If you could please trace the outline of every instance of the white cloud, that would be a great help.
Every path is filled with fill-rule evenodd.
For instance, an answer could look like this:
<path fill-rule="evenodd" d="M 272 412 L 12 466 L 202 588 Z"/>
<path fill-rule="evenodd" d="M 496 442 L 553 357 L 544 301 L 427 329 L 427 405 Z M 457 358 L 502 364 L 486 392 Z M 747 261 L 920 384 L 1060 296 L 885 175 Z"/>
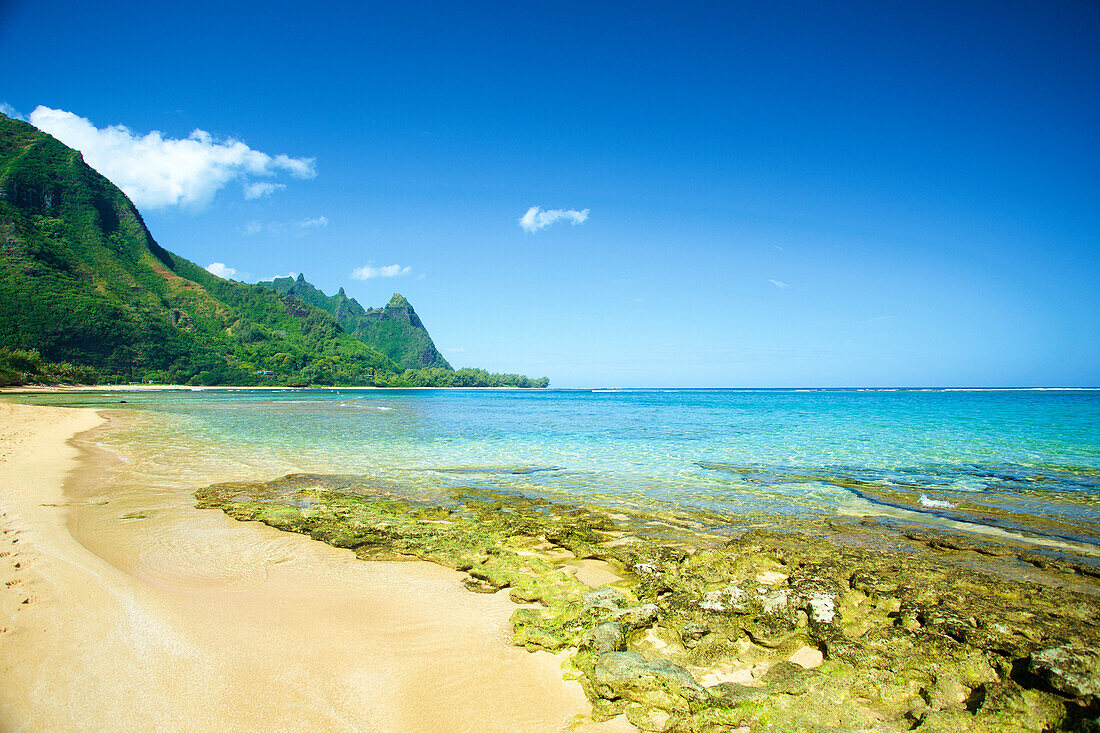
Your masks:
<path fill-rule="evenodd" d="M 586 221 L 589 215 L 590 209 L 574 210 L 555 209 L 542 211 L 539 206 L 531 206 L 519 221 L 520 226 L 527 232 L 535 232 L 545 228 L 561 220 L 569 220 L 574 226 Z"/>
<path fill-rule="evenodd" d="M 313 218 L 309 218 L 287 222 L 269 222 L 265 224 L 255 219 L 248 222 L 241 227 L 239 231 L 246 236 L 250 236 L 265 232 L 271 235 L 289 235 L 297 237 L 303 236 L 311 230 L 329 226 L 329 220 L 324 215 Z"/>
<path fill-rule="evenodd" d="M 365 280 L 380 277 L 392 277 L 409 274 L 412 268 L 408 266 L 401 267 L 398 263 L 393 265 L 374 267 L 368 265 L 355 269 L 351 274 L 352 279 Z"/>
<path fill-rule="evenodd" d="M 250 200 L 259 198 L 272 193 L 286 188 L 286 184 L 266 182 L 250 182 L 244 184 L 243 189 L 245 198 Z"/>
<path fill-rule="evenodd" d="M 299 273 L 292 271 L 285 275 L 278 275 L 272 276 L 265 278 L 261 278 L 258 282 L 268 282 L 272 281 L 277 278 L 286 277 L 288 276 L 292 279 L 296 279 Z"/>
<path fill-rule="evenodd" d="M 13 107 L 9 104 L 5 102 L 0 102 L 0 112 L 10 118 L 22 121 L 26 121 L 24 117 Z"/>
<path fill-rule="evenodd" d="M 229 279 L 238 272 L 237 270 L 220 262 L 214 262 L 205 267 L 207 271 L 216 276 L 225 279 Z"/>
<path fill-rule="evenodd" d="M 790 284 L 785 282 L 773 279 L 769 279 L 769 282 L 778 288 L 784 289 L 790 287 Z"/>
<path fill-rule="evenodd" d="M 121 124 L 97 129 L 89 120 L 70 112 L 39 105 L 30 115 L 31 123 L 82 153 L 86 162 L 121 188 L 139 208 L 156 208 L 175 205 L 201 206 L 209 202 L 218 191 L 234 180 L 242 181 L 246 197 L 251 198 L 270 193 L 282 184 L 253 184 L 251 176 L 272 177 L 284 172 L 295 178 L 313 178 L 316 174 L 314 159 L 265 154 L 233 138 L 216 139 L 208 132 L 196 128 L 186 139 L 165 138 L 158 130 L 140 136 Z"/>
<path fill-rule="evenodd" d="M 295 223 L 297 227 L 303 229 L 325 227 L 328 225 L 329 221 L 324 215 L 310 219 L 305 219 Z"/>

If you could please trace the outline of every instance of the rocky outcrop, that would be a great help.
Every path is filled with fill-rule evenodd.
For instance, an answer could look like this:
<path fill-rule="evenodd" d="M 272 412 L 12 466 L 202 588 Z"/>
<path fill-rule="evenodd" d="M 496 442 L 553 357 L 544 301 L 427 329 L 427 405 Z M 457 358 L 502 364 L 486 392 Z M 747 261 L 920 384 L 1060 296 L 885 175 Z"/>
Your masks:
<path fill-rule="evenodd" d="M 722 516 L 701 511 L 617 512 L 468 489 L 431 504 L 376 490 L 351 478 L 296 475 L 268 483 L 219 485 L 198 492 L 199 506 L 220 508 L 234 518 L 262 522 L 352 550 L 363 559 L 417 557 L 465 571 L 471 591 L 507 590 L 512 600 L 526 605 L 513 613 L 513 642 L 533 650 L 570 651 L 573 674 L 583 685 L 599 718 L 625 713 L 636 726 L 648 731 L 1022 731 L 1095 730 L 1100 654 L 1099 583 L 1073 567 L 1096 564 L 1088 558 L 1054 557 L 1045 569 L 1023 559 L 1034 550 L 999 543 L 913 540 L 892 526 L 836 520 L 825 522 Z M 591 589 L 578 569 L 595 561 L 611 569 L 606 584 Z"/>

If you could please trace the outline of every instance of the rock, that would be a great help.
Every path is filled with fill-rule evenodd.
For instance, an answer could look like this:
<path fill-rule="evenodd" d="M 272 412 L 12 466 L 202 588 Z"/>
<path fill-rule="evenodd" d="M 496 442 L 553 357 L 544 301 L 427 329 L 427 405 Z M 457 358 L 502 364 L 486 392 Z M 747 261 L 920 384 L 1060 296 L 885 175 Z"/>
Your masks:
<path fill-rule="evenodd" d="M 773 571 L 764 571 L 756 575 L 756 581 L 764 585 L 776 585 L 786 580 L 790 576 Z"/>
<path fill-rule="evenodd" d="M 764 613 L 772 614 L 785 612 L 790 604 L 790 592 L 785 589 L 778 589 L 766 592 L 761 597 L 761 602 Z"/>
<path fill-rule="evenodd" d="M 1096 700 L 1100 697 L 1100 650 L 1075 644 L 1068 644 L 1032 653 L 1029 666 L 1031 672 L 1045 681 L 1054 690 L 1070 697 Z"/>
<path fill-rule="evenodd" d="M 608 652 L 625 650 L 625 637 L 618 623 L 609 621 L 598 624 L 583 636 L 579 646 L 583 650 L 589 650 L 598 655 Z"/>
<path fill-rule="evenodd" d="M 820 624 L 831 624 L 836 614 L 835 594 L 820 592 L 815 592 L 808 598 L 809 613 L 811 620 Z"/>
<path fill-rule="evenodd" d="M 851 575 L 849 582 L 851 588 L 864 593 L 872 598 L 895 593 L 898 589 L 897 584 L 866 570 L 858 570 Z"/>
<path fill-rule="evenodd" d="M 658 619 L 658 608 L 656 604 L 649 603 L 638 606 L 624 609 L 616 614 L 619 622 L 628 626 L 632 629 L 638 629 L 650 626 Z"/>
<path fill-rule="evenodd" d="M 691 648 L 697 645 L 704 635 L 710 633 L 710 629 L 706 625 L 695 622 L 689 622 L 682 627 L 680 631 L 681 640 L 685 647 Z"/>
<path fill-rule="evenodd" d="M 823 660 L 823 655 L 821 651 L 815 648 L 807 646 L 803 646 L 792 654 L 787 660 L 798 665 L 804 669 L 812 669 L 820 666 Z"/>
<path fill-rule="evenodd" d="M 699 603 L 700 608 L 706 611 L 719 612 L 724 612 L 739 606 L 745 597 L 745 592 L 735 584 L 724 588 L 705 593 Z"/>
<path fill-rule="evenodd" d="M 644 731 L 665 731 L 668 727 L 671 716 L 663 710 L 656 708 L 652 708 L 637 704 L 632 704 L 627 706 L 625 713 L 628 720 L 638 728 Z"/>
<path fill-rule="evenodd" d="M 629 603 L 624 593 L 619 589 L 612 587 L 603 587 L 583 595 L 582 600 L 585 607 L 601 607 L 613 610 L 626 607 Z"/>
<path fill-rule="evenodd" d="M 606 699 L 622 699 L 668 711 L 689 712 L 691 708 L 707 702 L 710 697 L 686 669 L 666 661 L 650 661 L 637 652 L 614 651 L 602 654 L 598 657 L 593 674 L 595 693 Z"/>

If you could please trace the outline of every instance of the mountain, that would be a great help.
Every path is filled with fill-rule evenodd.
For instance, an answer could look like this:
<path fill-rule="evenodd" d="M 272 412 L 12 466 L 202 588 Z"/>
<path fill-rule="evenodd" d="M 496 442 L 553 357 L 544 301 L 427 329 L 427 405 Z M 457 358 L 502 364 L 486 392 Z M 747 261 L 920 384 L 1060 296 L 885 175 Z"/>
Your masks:
<path fill-rule="evenodd" d="M 346 331 L 335 316 L 306 297 L 280 293 L 270 287 L 223 280 L 157 245 L 137 210 L 124 193 L 85 163 L 81 154 L 28 124 L 0 115 L 0 383 L 57 379 L 73 381 L 145 381 L 198 384 L 368 384 L 391 385 L 454 383 L 449 367 L 412 371 Z M 462 383 L 515 382 L 512 375 L 489 375 L 475 369 Z M 426 353 L 424 341 L 417 339 L 407 347 L 393 347 L 395 354 Z M 411 308 L 406 306 L 409 328 L 424 330 Z M 522 377 L 516 387 L 537 384 Z"/>
<path fill-rule="evenodd" d="M 423 324 L 410 303 L 401 294 L 395 294 L 384 308 L 364 309 L 356 300 L 347 297 L 342 287 L 334 296 L 328 296 L 305 280 L 300 273 L 296 279 L 287 277 L 260 284 L 271 288 L 282 295 L 291 295 L 319 308 L 333 316 L 345 331 L 377 350 L 405 369 L 436 368 L 451 370 L 451 366 L 439 352 Z"/>

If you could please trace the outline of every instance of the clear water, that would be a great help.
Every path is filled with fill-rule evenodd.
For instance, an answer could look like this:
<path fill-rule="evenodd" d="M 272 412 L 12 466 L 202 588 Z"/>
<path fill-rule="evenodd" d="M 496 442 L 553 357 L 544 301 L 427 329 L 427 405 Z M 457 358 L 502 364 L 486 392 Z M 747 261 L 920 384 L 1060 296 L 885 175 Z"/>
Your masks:
<path fill-rule="evenodd" d="M 220 467 L 219 477 L 267 477 L 290 471 L 362 474 L 381 482 L 411 486 L 476 486 L 557 497 L 582 497 L 636 505 L 702 507 L 729 513 L 755 511 L 787 515 L 852 513 L 890 514 L 914 521 L 964 520 L 1038 536 L 1100 545 L 1100 391 L 535 390 L 341 390 L 280 391 L 257 390 L 66 393 L 18 396 L 24 402 L 124 409 L 148 416 L 106 438 L 124 459 L 148 463 L 151 481 L 185 481 L 197 466 Z"/>

